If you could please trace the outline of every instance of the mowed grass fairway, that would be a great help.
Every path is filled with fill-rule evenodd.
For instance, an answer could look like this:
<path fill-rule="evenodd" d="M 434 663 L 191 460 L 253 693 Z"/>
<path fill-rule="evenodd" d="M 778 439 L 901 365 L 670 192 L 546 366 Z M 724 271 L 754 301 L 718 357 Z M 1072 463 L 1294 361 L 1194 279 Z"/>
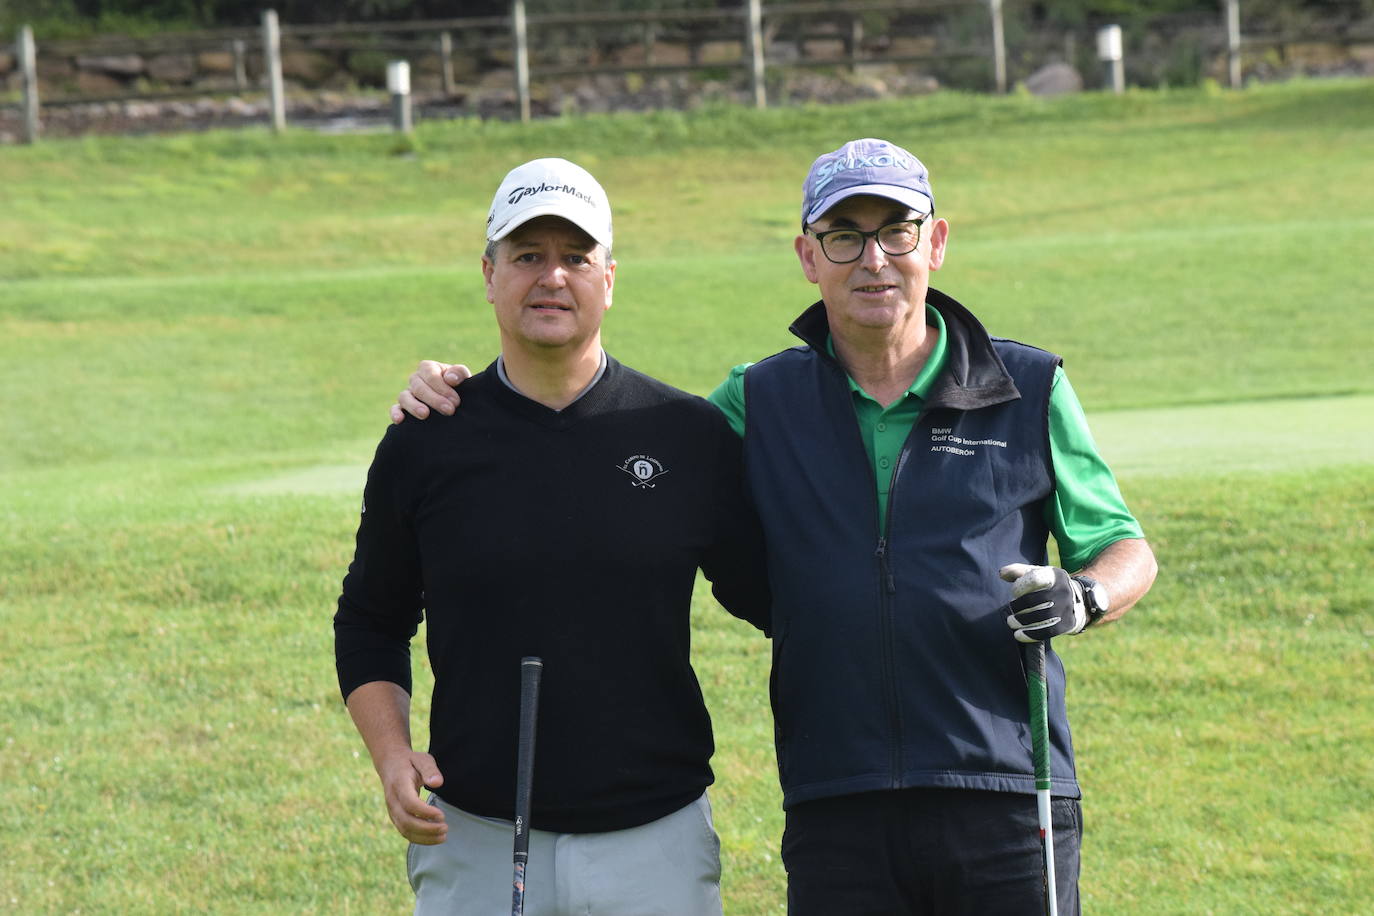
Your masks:
<path fill-rule="evenodd" d="M 1089 913 L 1365 913 L 1374 897 L 1374 534 L 1374 288 L 1368 278 L 1374 229 L 1374 82 L 1329 82 L 1218 92 L 1136 93 L 1051 100 L 951 95 L 847 107 L 620 116 L 533 124 L 423 123 L 409 155 L 391 137 L 247 133 L 57 142 L 0 150 L 0 907 L 27 913 L 406 913 L 403 842 L 389 825 L 370 765 L 336 692 L 330 616 L 351 550 L 362 477 L 390 404 L 418 357 L 450 357 L 485 366 L 497 346 L 477 267 L 489 197 L 504 171 L 528 157 L 562 154 L 602 179 L 617 210 L 618 285 L 604 340 L 622 361 L 704 394 L 733 365 L 791 345 L 785 326 L 814 297 L 792 255 L 801 181 L 813 156 L 855 136 L 887 136 L 925 159 L 953 240 L 937 285 L 970 306 L 992 330 L 1058 351 L 1161 561 L 1158 585 L 1123 625 L 1062 642 L 1086 813 L 1083 895 Z M 783 912 L 779 809 L 767 698 L 768 644 L 700 593 L 694 611 L 696 664 L 717 726 L 715 809 L 724 848 L 727 913 Z M 417 676 L 416 742 L 424 746 L 428 679 Z M 530 532 L 531 567 L 545 550 L 595 551 L 595 544 L 547 544 Z"/>

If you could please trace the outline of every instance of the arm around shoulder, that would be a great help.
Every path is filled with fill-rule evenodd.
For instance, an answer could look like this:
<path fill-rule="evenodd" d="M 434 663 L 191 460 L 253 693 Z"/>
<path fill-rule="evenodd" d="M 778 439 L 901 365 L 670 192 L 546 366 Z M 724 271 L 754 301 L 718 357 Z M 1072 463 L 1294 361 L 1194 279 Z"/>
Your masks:
<path fill-rule="evenodd" d="M 409 380 L 409 387 L 398 394 L 397 403 L 390 408 L 392 424 L 400 424 L 408 414 L 422 420 L 428 417 L 431 408 L 445 415 L 453 415 L 460 402 L 460 397 L 454 389 L 473 374 L 466 365 L 458 364 L 447 364 L 430 360 L 422 360 Z"/>
<path fill-rule="evenodd" d="M 745 417 L 746 405 L 745 400 L 744 377 L 746 371 L 753 363 L 745 363 L 734 367 L 726 378 L 707 396 L 707 400 L 715 406 L 725 417 L 731 428 L 738 436 L 743 437 L 745 433 Z"/>

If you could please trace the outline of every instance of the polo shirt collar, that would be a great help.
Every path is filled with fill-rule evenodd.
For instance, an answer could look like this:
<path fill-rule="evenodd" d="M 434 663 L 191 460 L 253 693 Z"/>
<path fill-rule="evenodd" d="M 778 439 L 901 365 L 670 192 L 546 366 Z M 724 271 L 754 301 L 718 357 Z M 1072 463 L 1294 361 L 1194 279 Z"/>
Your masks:
<path fill-rule="evenodd" d="M 962 410 L 975 409 L 1020 398 L 1020 394 L 994 346 L 993 340 L 976 317 L 955 300 L 931 287 L 927 294 L 927 309 L 933 308 L 940 314 L 945 332 L 940 337 L 945 349 L 943 366 L 935 368 L 933 377 L 926 380 L 925 397 L 928 407 L 945 407 Z M 829 330 L 824 303 L 818 300 L 790 325 L 790 331 L 808 344 L 823 360 L 843 373 L 843 367 L 828 348 Z"/>
<path fill-rule="evenodd" d="M 932 305 L 926 304 L 926 324 L 935 328 L 938 335 L 935 346 L 912 384 L 905 395 L 924 400 L 935 379 L 944 368 L 948 352 L 945 323 L 942 315 Z M 856 383 L 846 371 L 845 376 L 852 394 L 871 400 L 874 399 Z M 838 362 L 834 349 L 833 336 L 827 332 L 825 345 L 827 354 Z"/>

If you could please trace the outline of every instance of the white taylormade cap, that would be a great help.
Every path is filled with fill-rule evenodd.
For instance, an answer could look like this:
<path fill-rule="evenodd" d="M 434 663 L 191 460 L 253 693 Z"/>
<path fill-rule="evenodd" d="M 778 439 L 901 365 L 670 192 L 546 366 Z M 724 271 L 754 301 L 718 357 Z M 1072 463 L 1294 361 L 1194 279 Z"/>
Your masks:
<path fill-rule="evenodd" d="M 606 248 L 612 245 L 612 221 L 608 197 L 596 179 L 580 166 L 561 158 L 545 158 L 527 162 L 509 172 L 496 192 L 488 217 L 486 237 L 490 241 L 499 241 L 525 222 L 540 216 L 556 216 L 573 223 Z"/>

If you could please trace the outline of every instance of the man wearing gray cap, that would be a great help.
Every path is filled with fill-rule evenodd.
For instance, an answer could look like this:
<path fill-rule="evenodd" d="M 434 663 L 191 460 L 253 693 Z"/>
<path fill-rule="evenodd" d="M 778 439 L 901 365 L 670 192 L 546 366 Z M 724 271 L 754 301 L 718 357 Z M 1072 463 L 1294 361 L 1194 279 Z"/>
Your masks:
<path fill-rule="evenodd" d="M 482 270 L 503 346 L 497 361 L 464 384 L 465 409 L 455 415 L 391 428 L 378 447 L 367 481 L 356 547 L 334 618 L 340 689 L 379 775 L 390 818 L 411 844 L 407 861 L 418 914 L 493 914 L 510 905 L 520 659 L 532 655 L 544 659 L 525 901 L 530 916 L 582 913 L 681 916 L 720 914 L 719 849 L 706 796 L 713 746 L 710 722 L 690 660 L 690 597 L 698 567 L 728 610 L 766 629 L 768 604 L 757 524 L 743 496 L 739 439 L 711 405 L 623 366 L 602 350 L 599 331 L 615 285 L 609 202 L 593 176 L 566 160 L 543 158 L 510 171 L 492 201 Z M 423 618 L 434 683 L 428 752 L 414 751 L 409 735 L 410 642 Z"/>
<path fill-rule="evenodd" d="M 1150 588 L 1156 569 L 1152 553 L 1095 446 L 1058 356 L 989 334 L 971 312 L 929 284 L 946 254 L 951 227 L 937 215 L 927 169 L 914 155 L 886 141 L 862 138 L 816 159 L 805 183 L 796 255 L 822 297 L 790 327 L 804 345 L 736 369 L 710 397 L 743 439 L 746 481 L 764 527 L 773 597 L 773 704 L 778 765 L 787 816 L 782 850 L 792 915 L 1043 913 L 1042 873 L 1025 675 L 1017 646 L 1074 634 L 1120 617 Z M 1081 815 L 1065 704 L 1063 663 L 1052 650 L 1047 653 L 1058 909 L 1077 913 Z M 402 404 L 422 413 L 416 398 L 451 413 L 457 398 L 439 377 L 443 364 L 423 364 Z M 1062 568 L 1048 566 L 1048 537 L 1056 539 Z"/>
<path fill-rule="evenodd" d="M 1017 645 L 1072 634 L 1125 613 L 1154 581 L 1155 560 L 1094 444 L 1058 356 L 990 335 L 966 308 L 928 284 L 948 251 L 949 224 L 938 216 L 925 165 L 909 152 L 882 140 L 864 139 L 818 158 L 807 177 L 796 254 L 822 298 L 791 325 L 805 345 L 735 371 L 711 397 L 744 438 L 747 482 L 763 523 L 773 586 L 775 735 L 787 819 L 783 847 L 792 913 L 1042 913 L 1041 872 L 1025 680 Z M 1061 661 L 1049 652 L 1052 784 L 1060 912 L 1076 912 L 1080 817 Z M 1047 538 L 1052 535 L 1067 570 L 1048 568 Z"/>

